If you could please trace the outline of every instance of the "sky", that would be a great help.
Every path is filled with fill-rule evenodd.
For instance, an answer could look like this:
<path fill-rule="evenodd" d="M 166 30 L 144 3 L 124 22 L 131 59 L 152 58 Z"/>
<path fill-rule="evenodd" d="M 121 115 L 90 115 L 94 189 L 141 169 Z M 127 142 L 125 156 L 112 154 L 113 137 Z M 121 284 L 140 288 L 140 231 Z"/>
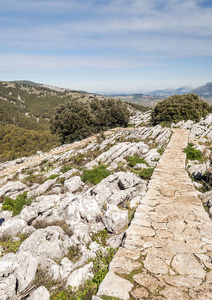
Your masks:
<path fill-rule="evenodd" d="M 83 0 L 0 0 L 0 80 L 4 81 L 17 80 L 28 80 L 60 87 L 93 92 L 111 93 L 120 92 L 143 92 L 152 90 L 188 86 L 196 87 L 212 81 L 212 0 Z"/>

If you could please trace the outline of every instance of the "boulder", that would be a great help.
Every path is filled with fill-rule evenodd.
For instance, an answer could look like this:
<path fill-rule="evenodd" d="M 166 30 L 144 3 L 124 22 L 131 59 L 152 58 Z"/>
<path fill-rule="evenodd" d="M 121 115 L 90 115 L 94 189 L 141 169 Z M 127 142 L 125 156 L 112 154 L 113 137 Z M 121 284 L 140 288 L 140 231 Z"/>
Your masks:
<path fill-rule="evenodd" d="M 57 179 L 58 178 L 56 178 L 52 180 L 48 180 L 46 181 L 35 190 L 30 192 L 29 194 L 29 198 L 30 196 L 33 197 L 37 197 L 44 194 L 45 193 L 54 185 Z"/>
<path fill-rule="evenodd" d="M 120 234 L 113 236 L 107 240 L 107 243 L 110 248 L 116 249 L 121 246 L 124 235 L 124 233 L 120 233 Z"/>
<path fill-rule="evenodd" d="M 72 193 L 76 192 L 79 188 L 83 186 L 84 183 L 82 181 L 80 177 L 81 176 L 74 176 L 67 180 L 66 179 L 64 183 L 64 187 L 68 192 Z"/>
<path fill-rule="evenodd" d="M 209 191 L 208 191 L 202 194 L 201 197 L 200 197 L 203 202 L 204 203 L 208 205 L 209 207 L 212 205 L 210 205 L 212 198 L 212 190 L 211 190 Z M 208 204 L 209 202 L 209 206 Z"/>
<path fill-rule="evenodd" d="M 137 185 L 141 182 L 141 179 L 134 174 L 129 172 L 119 172 L 118 175 L 118 185 L 121 190 L 124 190 Z"/>
<path fill-rule="evenodd" d="M 17 296 L 17 294 L 24 290 L 35 278 L 35 276 L 38 264 L 37 259 L 33 257 L 31 253 L 27 251 L 24 251 L 18 254 L 9 253 L 0 258 L 0 266 L 1 264 L 0 273 L 0 290 L 1 300 L 11 299 Z"/>
<path fill-rule="evenodd" d="M 107 230 L 112 233 L 118 234 L 124 227 L 128 225 L 128 220 L 129 222 L 128 215 L 128 211 L 119 209 L 116 205 L 110 204 L 107 205 L 107 210 L 104 215 L 103 220 L 103 222 Z"/>
<path fill-rule="evenodd" d="M 148 168 L 146 164 L 142 163 L 137 163 L 134 167 L 134 169 L 137 169 L 135 170 L 140 169 L 144 169 Z"/>
<path fill-rule="evenodd" d="M 27 228 L 27 223 L 23 220 L 15 218 L 12 218 L 4 222 L 3 223 L 1 227 L 0 225 L 0 239 L 3 236 L 15 236 L 20 234 L 23 233 L 23 230 L 26 226 Z"/>
<path fill-rule="evenodd" d="M 66 288 L 68 288 L 68 286 L 71 286 L 72 288 L 77 290 L 79 286 L 84 284 L 86 281 L 92 279 L 94 275 L 92 272 L 93 264 L 91 261 L 90 263 L 79 269 L 74 271 L 68 278 L 66 284 Z"/>
<path fill-rule="evenodd" d="M 69 237 L 65 234 L 61 227 L 57 226 L 50 226 L 43 229 L 38 229 L 33 233 L 23 242 L 19 248 L 18 253 L 25 251 L 30 251 L 34 257 L 36 257 L 39 263 L 42 267 L 43 262 L 50 258 L 54 260 L 56 259 L 60 259 L 67 253 L 69 248 L 71 244 Z"/>
<path fill-rule="evenodd" d="M 7 196 L 8 196 L 12 193 L 18 192 L 22 191 L 27 188 L 27 185 L 19 181 L 13 182 L 14 181 L 9 181 L 9 182 L 4 185 L 4 186 L 0 188 L 0 197 Z"/>
<path fill-rule="evenodd" d="M 41 286 L 35 290 L 30 296 L 30 297 L 26 299 L 30 300 L 48 300 L 50 299 L 50 295 L 48 291 L 44 286 Z"/>
<path fill-rule="evenodd" d="M 196 180 L 200 180 L 203 176 L 207 169 L 207 165 L 205 163 L 203 164 L 193 164 L 190 168 L 189 166 L 188 171 Z"/>
<path fill-rule="evenodd" d="M 70 274 L 73 270 L 73 268 L 74 264 L 66 257 L 64 257 L 60 263 L 60 267 L 59 271 L 60 273 L 60 277 L 62 281 L 65 281 Z"/>

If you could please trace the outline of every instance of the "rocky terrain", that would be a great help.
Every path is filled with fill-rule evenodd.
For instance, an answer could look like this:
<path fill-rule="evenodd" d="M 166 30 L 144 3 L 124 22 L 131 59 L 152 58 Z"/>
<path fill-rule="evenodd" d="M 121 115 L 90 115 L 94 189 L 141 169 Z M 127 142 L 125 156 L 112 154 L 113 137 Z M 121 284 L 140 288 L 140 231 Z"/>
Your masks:
<path fill-rule="evenodd" d="M 107 266 L 119 246 L 124 243 L 125 233 L 131 222 L 137 206 L 142 202 L 148 188 L 148 181 L 172 134 L 171 129 L 162 127 L 158 125 L 154 127 L 149 126 L 150 112 L 143 114 L 138 112 L 130 119 L 135 128 L 127 129 L 118 129 L 107 135 L 102 134 L 85 141 L 68 150 L 68 145 L 55 149 L 48 153 L 40 153 L 36 156 L 4 163 L 0 165 L 0 209 L 0 300 L 13 299 L 64 299 L 68 292 L 81 299 L 91 299 L 92 295 L 96 294 L 99 284 L 107 272 Z M 194 140 L 195 148 L 200 150 L 204 155 L 204 162 L 188 161 L 188 170 L 197 180 L 201 180 L 206 170 L 210 169 L 210 159 L 211 155 L 210 142 L 212 138 L 212 114 L 195 125 L 192 121 L 178 123 L 172 126 L 190 129 L 190 139 Z M 211 201 L 210 192 L 204 193 L 199 192 L 207 207 Z M 194 184 L 199 190 L 204 186 L 199 181 Z M 200 173 L 200 167 L 202 175 L 197 178 L 196 174 Z M 87 288 L 87 294 L 83 293 Z"/>

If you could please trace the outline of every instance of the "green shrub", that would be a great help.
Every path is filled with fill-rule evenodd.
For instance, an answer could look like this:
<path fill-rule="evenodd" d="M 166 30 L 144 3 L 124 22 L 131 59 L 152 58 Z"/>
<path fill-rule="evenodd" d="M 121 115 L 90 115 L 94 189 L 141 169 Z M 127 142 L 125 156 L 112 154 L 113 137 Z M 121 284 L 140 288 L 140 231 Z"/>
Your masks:
<path fill-rule="evenodd" d="M 143 169 L 139 174 L 140 177 L 145 180 L 149 180 L 152 175 L 154 171 L 154 168 L 146 168 L 148 169 Z"/>
<path fill-rule="evenodd" d="M 16 236 L 20 239 L 17 240 L 14 240 L 10 237 L 6 236 L 2 237 L 0 241 L 0 247 L 2 247 L 3 253 L 2 255 L 4 255 L 11 252 L 14 253 L 16 253 L 19 248 L 21 244 L 27 237 L 25 234 L 23 234 Z"/>
<path fill-rule="evenodd" d="M 178 95 L 172 96 L 164 100 L 159 102 L 152 111 L 151 116 L 153 125 L 160 124 L 158 123 L 168 124 L 172 122 L 176 123 L 182 120 L 188 120 L 199 121 L 201 117 L 206 117 L 211 111 L 209 104 L 200 99 L 198 95 L 192 94 L 187 94 L 185 95 Z"/>
<path fill-rule="evenodd" d="M 105 168 L 107 167 L 103 165 L 101 165 L 91 170 L 84 170 L 83 173 L 82 177 L 82 181 L 87 182 L 89 182 L 95 185 L 99 183 L 102 180 L 111 174 L 111 172 Z"/>
<path fill-rule="evenodd" d="M 185 154 L 186 152 L 187 159 L 191 160 L 194 161 L 192 160 L 197 160 L 201 162 L 203 161 L 203 155 L 201 151 L 199 150 L 194 149 L 194 144 L 192 143 L 188 143 L 188 145 L 184 150 Z"/>
<path fill-rule="evenodd" d="M 71 167 L 68 165 L 64 165 L 62 169 L 61 170 L 62 173 L 65 173 L 69 171 L 70 169 L 71 171 Z"/>
<path fill-rule="evenodd" d="M 147 163 L 144 158 L 140 158 L 136 155 L 132 156 L 127 157 L 127 160 L 130 166 L 130 167 L 134 167 L 137 163 L 143 163 L 147 165 Z"/>
<path fill-rule="evenodd" d="M 51 128 L 52 133 L 56 133 L 60 136 L 62 143 L 72 142 L 76 140 L 80 140 L 89 136 L 94 133 L 98 133 L 107 129 L 119 126 L 127 126 L 129 119 L 129 112 L 127 106 L 122 101 L 115 99 L 106 99 L 103 101 L 96 98 L 91 100 L 86 101 L 82 99 L 74 100 L 73 99 L 64 104 L 57 107 L 55 113 L 50 122 Z"/>
<path fill-rule="evenodd" d="M 94 276 L 91 280 L 87 280 L 84 286 L 80 287 L 77 291 L 72 291 L 72 289 L 64 290 L 58 293 L 58 291 L 54 292 L 49 299 L 54 300 L 90 300 L 92 299 L 92 295 L 96 294 L 99 286 L 102 281 L 106 275 L 108 271 L 108 266 L 112 259 L 115 253 L 115 250 L 110 248 L 111 249 L 107 249 L 108 253 L 106 255 L 101 251 L 97 252 L 97 255 L 95 259 L 89 261 L 92 261 L 94 266 L 93 269 Z"/>
<path fill-rule="evenodd" d="M 22 210 L 24 205 L 30 205 L 31 203 L 31 199 L 28 199 L 27 196 L 27 192 L 23 192 L 25 193 L 18 195 L 16 199 L 15 200 L 10 198 L 9 197 L 5 198 L 4 202 L 2 206 L 2 210 L 6 210 L 13 211 L 13 216 L 18 215 L 21 211 Z"/>
<path fill-rule="evenodd" d="M 52 180 L 58 177 L 60 175 L 56 174 L 52 174 L 51 176 L 44 180 L 47 181 L 48 180 Z"/>
<path fill-rule="evenodd" d="M 108 237 L 108 231 L 105 229 L 103 229 L 103 230 L 92 236 L 92 240 L 94 243 L 94 241 L 104 246 L 106 245 L 106 241 Z"/>

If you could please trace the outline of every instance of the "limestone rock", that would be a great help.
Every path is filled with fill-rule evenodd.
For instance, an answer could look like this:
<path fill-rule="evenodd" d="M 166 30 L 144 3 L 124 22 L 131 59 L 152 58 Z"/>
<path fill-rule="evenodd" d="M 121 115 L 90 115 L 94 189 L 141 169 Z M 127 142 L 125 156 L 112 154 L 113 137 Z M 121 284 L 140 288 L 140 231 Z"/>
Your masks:
<path fill-rule="evenodd" d="M 28 299 L 29 300 L 48 300 L 50 299 L 50 295 L 48 291 L 44 286 L 41 286 L 35 290 L 30 296 Z"/>
<path fill-rule="evenodd" d="M 92 272 L 93 264 L 92 262 L 79 269 L 74 271 L 68 278 L 66 283 L 66 287 L 70 286 L 75 289 L 78 289 L 79 286 L 82 285 L 88 280 L 93 279 L 91 278 L 95 275 Z"/>
<path fill-rule="evenodd" d="M 26 226 L 27 228 L 27 223 L 23 220 L 15 218 L 11 218 L 3 223 L 1 227 L 0 225 L 0 239 L 3 236 L 15 236 L 20 234 L 23 233 L 23 230 Z"/>
<path fill-rule="evenodd" d="M 110 204 L 107 205 L 107 210 L 104 215 L 103 220 L 103 222 L 108 231 L 113 233 L 118 234 L 122 228 L 123 229 L 128 223 L 128 211 L 119 209 L 116 205 Z"/>
<path fill-rule="evenodd" d="M 57 226 L 50 226 L 44 229 L 39 229 L 33 233 L 22 243 L 18 251 L 18 253 L 22 252 L 27 250 L 31 252 L 33 256 L 37 258 L 42 267 L 43 260 L 44 261 L 48 259 L 48 258 L 55 259 L 59 259 L 63 256 L 68 252 L 68 248 L 71 246 L 69 237 L 65 234 L 61 227 Z"/>
<path fill-rule="evenodd" d="M 38 262 L 36 258 L 32 256 L 32 254 L 28 251 L 17 254 L 9 253 L 0 258 L 0 294 L 2 300 L 11 299 L 18 293 L 22 291 L 34 280 L 38 264 Z"/>
<path fill-rule="evenodd" d="M 115 249 L 119 247 L 122 243 L 123 237 L 124 237 L 124 233 L 120 233 L 120 234 L 113 236 L 107 240 L 107 245 L 108 243 L 109 247 Z"/>
<path fill-rule="evenodd" d="M 207 166 L 204 162 L 204 164 L 198 164 L 192 165 L 192 166 L 188 168 L 188 172 L 197 180 L 200 180 L 206 171 L 207 170 Z"/>
<path fill-rule="evenodd" d="M 74 176 L 67 180 L 65 180 L 64 185 L 65 189 L 69 192 L 72 193 L 76 192 L 79 188 L 83 186 L 84 183 L 82 181 L 80 177 L 81 176 Z"/>
<path fill-rule="evenodd" d="M 100 283 L 99 289 L 97 293 L 97 296 L 105 295 L 107 296 L 116 297 L 121 299 L 126 300 L 130 298 L 129 293 L 131 290 L 133 286 L 133 284 L 129 281 L 118 276 L 111 272 L 109 272 L 106 276 L 101 284 Z"/>
<path fill-rule="evenodd" d="M 27 188 L 27 185 L 22 183 L 23 182 L 18 181 L 14 182 L 13 181 L 9 181 L 9 182 L 5 184 L 1 189 L 0 187 L 0 197 L 5 196 L 9 196 L 11 193 L 18 192 L 22 191 Z"/>

